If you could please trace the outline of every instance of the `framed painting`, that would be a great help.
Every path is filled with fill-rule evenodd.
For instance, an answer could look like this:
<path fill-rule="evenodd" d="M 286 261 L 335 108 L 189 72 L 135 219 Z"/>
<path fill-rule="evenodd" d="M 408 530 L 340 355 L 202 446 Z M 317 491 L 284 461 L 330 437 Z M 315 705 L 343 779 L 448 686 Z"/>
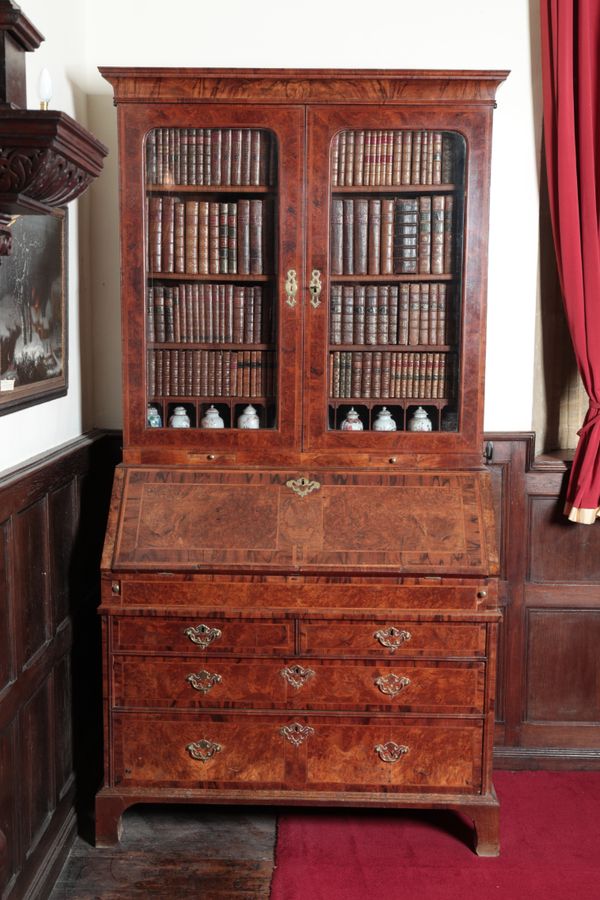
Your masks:
<path fill-rule="evenodd" d="M 13 249 L 11 256 L 2 257 L 0 263 L 0 415 L 66 394 L 68 385 L 67 334 L 67 211 L 60 209 L 48 215 L 27 215 L 18 217 L 12 225 Z"/>

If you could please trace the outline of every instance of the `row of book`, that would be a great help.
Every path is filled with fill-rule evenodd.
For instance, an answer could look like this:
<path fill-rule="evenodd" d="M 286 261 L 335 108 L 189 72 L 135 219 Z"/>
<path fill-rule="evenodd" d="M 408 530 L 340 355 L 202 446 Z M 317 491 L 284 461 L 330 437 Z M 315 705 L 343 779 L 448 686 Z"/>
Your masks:
<path fill-rule="evenodd" d="M 330 289 L 330 344 L 361 344 L 436 345 L 447 344 L 446 300 L 447 290 L 446 284 L 413 282 L 396 285 L 332 285 Z"/>
<path fill-rule="evenodd" d="M 427 195 L 414 198 L 339 199 L 335 197 L 332 202 L 331 241 L 331 275 L 342 274 L 448 274 L 452 272 L 453 249 L 453 222 L 454 200 L 452 195 Z"/>
<path fill-rule="evenodd" d="M 275 166 L 275 146 L 270 134 L 260 129 L 184 128 L 164 128 L 153 129 L 148 136 L 146 146 L 146 183 L 158 185 L 239 186 L 270 185 L 274 182 Z"/>
<path fill-rule="evenodd" d="M 274 392 L 275 368 L 275 353 L 270 351 L 149 350 L 147 371 L 149 399 L 160 397 L 237 397 L 250 398 L 272 396 Z"/>
<path fill-rule="evenodd" d="M 255 344 L 267 342 L 271 333 L 271 304 L 266 302 L 266 297 L 261 286 L 240 286 L 232 284 L 196 283 L 171 286 L 154 285 L 148 289 L 146 325 L 148 342 L 221 343 Z"/>
<path fill-rule="evenodd" d="M 183 201 L 171 196 L 149 196 L 147 203 L 148 245 L 148 261 L 151 272 L 194 274 L 262 274 L 267 270 L 265 230 L 263 226 L 263 201 L 258 199 L 242 200 L 227 203 L 192 200 Z"/>
<path fill-rule="evenodd" d="M 444 399 L 447 395 L 447 355 L 439 352 L 409 352 L 375 351 L 365 352 L 333 351 L 329 357 L 330 398 L 374 398 L 378 399 L 399 398 L 424 399 Z"/>
<path fill-rule="evenodd" d="M 334 139 L 332 149 L 332 178 L 334 186 L 366 186 L 446 184 L 454 182 L 456 163 L 458 135 L 431 130 L 358 130 L 340 132 Z"/>

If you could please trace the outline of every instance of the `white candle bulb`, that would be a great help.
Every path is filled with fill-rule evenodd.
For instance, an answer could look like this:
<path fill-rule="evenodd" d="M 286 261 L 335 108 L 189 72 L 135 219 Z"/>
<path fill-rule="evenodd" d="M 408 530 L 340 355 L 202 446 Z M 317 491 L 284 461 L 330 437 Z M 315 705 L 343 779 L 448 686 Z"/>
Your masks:
<path fill-rule="evenodd" d="M 40 73 L 38 86 L 38 90 L 40 99 L 40 109 L 48 109 L 49 102 L 52 97 L 52 82 L 51 77 L 47 68 L 43 68 Z"/>

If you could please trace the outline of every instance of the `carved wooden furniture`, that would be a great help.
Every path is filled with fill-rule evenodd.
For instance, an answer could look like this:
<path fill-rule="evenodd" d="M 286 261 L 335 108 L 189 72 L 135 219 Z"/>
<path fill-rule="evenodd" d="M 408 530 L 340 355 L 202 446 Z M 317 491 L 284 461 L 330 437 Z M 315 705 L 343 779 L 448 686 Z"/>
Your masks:
<path fill-rule="evenodd" d="M 497 610 L 497 562 L 489 483 L 481 448 L 486 244 L 491 125 L 495 91 L 505 72 L 377 72 L 127 69 L 101 69 L 116 91 L 120 141 L 125 430 L 124 465 L 117 470 L 103 564 L 105 723 L 105 784 L 97 796 L 97 844 L 118 841 L 121 813 L 132 803 L 165 801 L 460 808 L 475 820 L 478 854 L 498 853 L 498 807 L 491 780 Z M 240 416 L 252 404 L 261 427 L 244 429 Z M 390 411 L 396 431 L 377 431 L 383 407 Z M 177 407 L 182 407 L 190 427 L 167 427 Z M 351 408 L 360 416 L 362 431 L 342 428 Z M 426 413 L 429 431 L 411 431 L 418 408 Z M 222 428 L 202 428 L 217 410 Z"/>
<path fill-rule="evenodd" d="M 26 110 L 26 86 L 25 53 L 36 50 L 44 39 L 13 0 L 0 0 L 0 256 L 10 254 L 12 245 L 10 226 L 13 216 L 24 214 L 48 214 L 54 208 L 70 202 L 80 196 L 101 172 L 107 148 L 78 123 L 64 113 L 52 110 Z"/>

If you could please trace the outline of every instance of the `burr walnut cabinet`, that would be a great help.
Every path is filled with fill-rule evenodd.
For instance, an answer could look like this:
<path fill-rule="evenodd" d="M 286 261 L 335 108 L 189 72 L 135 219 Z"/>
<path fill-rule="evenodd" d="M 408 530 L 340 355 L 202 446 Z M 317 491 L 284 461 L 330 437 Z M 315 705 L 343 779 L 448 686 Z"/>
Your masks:
<path fill-rule="evenodd" d="M 105 782 L 96 799 L 97 844 L 117 842 L 122 811 L 138 802 L 252 803 L 460 809 L 474 820 L 478 854 L 498 853 L 498 806 L 491 779 L 497 610 L 497 562 L 490 488 L 481 450 L 488 198 L 494 94 L 507 72 L 147 69 L 101 69 L 114 90 L 119 122 L 124 373 L 124 460 L 116 474 L 103 563 Z"/>

